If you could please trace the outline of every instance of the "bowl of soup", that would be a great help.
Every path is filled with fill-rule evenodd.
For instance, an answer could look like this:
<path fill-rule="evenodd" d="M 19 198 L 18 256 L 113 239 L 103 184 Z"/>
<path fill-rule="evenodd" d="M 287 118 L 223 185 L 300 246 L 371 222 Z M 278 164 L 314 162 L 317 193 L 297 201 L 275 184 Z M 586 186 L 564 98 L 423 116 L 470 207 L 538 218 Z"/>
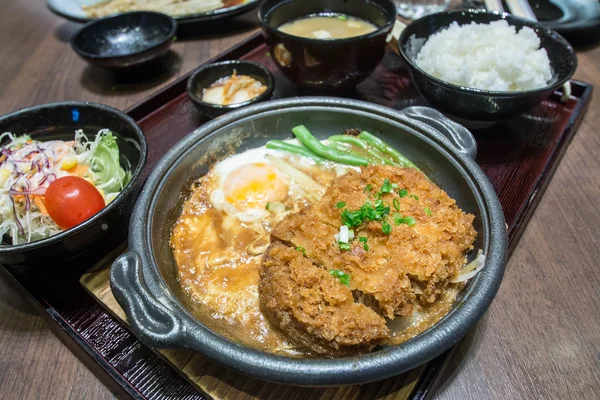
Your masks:
<path fill-rule="evenodd" d="M 390 0 L 289 0 L 285 1 L 267 0 L 261 5 L 259 13 L 263 34 L 270 49 L 274 61 L 285 76 L 297 84 L 304 87 L 338 89 L 354 87 L 372 73 L 383 57 L 386 44 L 386 38 L 393 26 L 397 9 Z"/>

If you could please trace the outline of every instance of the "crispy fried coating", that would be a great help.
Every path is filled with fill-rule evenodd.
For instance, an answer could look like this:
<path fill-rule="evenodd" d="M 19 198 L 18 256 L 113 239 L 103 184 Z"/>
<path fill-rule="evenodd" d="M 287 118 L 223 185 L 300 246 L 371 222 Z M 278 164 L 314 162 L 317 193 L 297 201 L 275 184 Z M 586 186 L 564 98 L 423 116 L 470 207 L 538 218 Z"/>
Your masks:
<path fill-rule="evenodd" d="M 411 315 L 415 305 L 428 306 L 442 298 L 451 280 L 465 263 L 465 254 L 472 249 L 476 233 L 473 227 L 474 216 L 463 212 L 449 196 L 418 170 L 388 166 L 369 166 L 360 172 L 352 171 L 338 178 L 330 185 L 321 201 L 298 212 L 285 217 L 272 231 L 272 244 L 263 260 L 259 290 L 261 307 L 271 320 L 295 341 L 317 353 L 333 356 L 348 352 L 349 342 L 340 342 L 340 338 L 353 337 L 357 353 L 369 348 L 365 343 L 379 342 L 382 331 L 376 327 L 385 324 L 385 319 Z M 381 220 L 367 221 L 353 228 L 355 237 L 350 243 L 350 250 L 343 250 L 334 238 L 343 223 L 342 214 L 344 210 L 355 211 L 367 203 L 374 204 L 378 199 L 391 210 L 384 218 L 391 226 L 391 232 L 384 232 Z M 347 316 L 350 298 L 341 307 L 324 299 L 322 291 L 326 286 L 330 291 L 337 287 L 353 297 L 353 305 L 370 308 L 380 320 L 379 325 L 368 319 L 366 325 L 353 322 L 353 330 L 347 331 L 348 325 L 340 325 Z M 322 327 L 318 313 L 299 321 L 297 314 L 306 313 L 307 301 L 320 312 L 326 310 L 325 319 L 327 328 Z M 298 260 L 293 269 L 279 255 L 287 245 Z M 332 270 L 338 270 L 350 275 L 350 289 L 328 273 Z M 381 189 L 385 182 L 394 184 L 394 190 L 382 194 Z M 412 217 L 413 223 L 395 223 L 398 217 Z M 312 282 L 309 286 L 301 278 L 302 274 L 309 276 Z M 303 247 L 304 255 L 293 249 Z M 329 332 L 347 332 L 342 335 L 333 335 Z M 363 339 L 357 334 L 356 329 L 362 330 Z M 279 276 L 277 280 L 268 277 Z"/>
<path fill-rule="evenodd" d="M 346 286 L 339 283 L 325 270 L 316 266 L 299 251 L 287 246 L 280 242 L 275 242 L 269 249 L 263 259 L 259 289 L 263 310 L 272 322 L 273 321 L 297 343 L 317 353 L 333 356 L 347 356 L 368 351 L 388 337 L 390 332 L 383 319 L 375 312 L 362 304 L 354 302 L 352 291 Z"/>

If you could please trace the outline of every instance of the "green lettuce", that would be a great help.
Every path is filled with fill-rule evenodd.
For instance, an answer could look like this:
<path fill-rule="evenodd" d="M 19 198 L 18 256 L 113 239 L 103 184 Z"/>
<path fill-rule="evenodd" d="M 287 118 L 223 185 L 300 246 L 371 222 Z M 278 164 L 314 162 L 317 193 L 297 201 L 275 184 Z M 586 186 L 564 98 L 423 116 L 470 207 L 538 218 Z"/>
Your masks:
<path fill-rule="evenodd" d="M 115 136 L 109 131 L 100 138 L 92 152 L 89 162 L 94 181 L 96 187 L 102 189 L 106 194 L 111 193 L 120 192 L 131 179 L 131 172 L 123 169 L 120 164 L 119 157 L 119 150 Z"/>

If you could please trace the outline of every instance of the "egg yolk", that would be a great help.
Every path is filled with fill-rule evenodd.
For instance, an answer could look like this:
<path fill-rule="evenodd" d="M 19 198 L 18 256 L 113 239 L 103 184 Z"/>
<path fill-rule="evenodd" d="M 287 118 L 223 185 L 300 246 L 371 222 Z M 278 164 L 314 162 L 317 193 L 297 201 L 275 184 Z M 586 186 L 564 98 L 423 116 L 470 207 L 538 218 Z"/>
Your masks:
<path fill-rule="evenodd" d="M 252 208 L 258 208 L 265 209 L 267 202 L 284 201 L 288 194 L 288 185 L 276 168 L 270 165 L 262 163 L 255 163 L 238 167 L 228 175 L 223 185 L 223 189 L 226 201 L 241 210 Z"/>

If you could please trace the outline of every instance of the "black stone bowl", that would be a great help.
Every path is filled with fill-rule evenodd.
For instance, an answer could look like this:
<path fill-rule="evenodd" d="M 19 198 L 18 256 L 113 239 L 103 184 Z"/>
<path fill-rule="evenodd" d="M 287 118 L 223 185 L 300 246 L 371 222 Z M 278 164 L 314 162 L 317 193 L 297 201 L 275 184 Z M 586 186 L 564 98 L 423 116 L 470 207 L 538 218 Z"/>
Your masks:
<path fill-rule="evenodd" d="M 516 116 L 534 107 L 559 88 L 573 76 L 577 66 L 577 60 L 574 50 L 564 38 L 555 32 L 539 24 L 516 17 L 510 14 L 475 10 L 464 10 L 438 13 L 426 16 L 408 25 L 402 34 L 398 43 L 400 52 L 409 67 L 416 86 L 422 95 L 436 108 L 454 117 L 474 121 L 496 121 Z M 460 25 L 474 23 L 488 23 L 503 19 L 520 30 L 524 26 L 532 28 L 540 38 L 542 47 L 547 51 L 553 73 L 551 81 L 542 89 L 512 92 L 491 91 L 459 86 L 446 82 L 426 73 L 416 65 L 415 60 L 426 39 L 435 33 L 447 27 L 455 21 Z"/>
<path fill-rule="evenodd" d="M 285 76 L 299 85 L 314 88 L 352 88 L 372 73 L 383 57 L 386 45 L 386 38 L 393 26 L 396 16 L 396 6 L 389 0 L 266 0 L 259 9 L 259 17 L 266 42 L 270 48 L 273 59 Z M 287 22 L 306 16 L 316 14 L 338 14 L 346 14 L 371 22 L 379 28 L 375 31 L 365 35 L 343 39 L 324 40 L 298 37 L 281 32 L 277 28 Z"/>
<path fill-rule="evenodd" d="M 78 55 L 91 64 L 100 67 L 113 70 L 120 70 L 140 66 L 148 63 L 165 54 L 172 44 L 177 28 L 177 24 L 175 20 L 167 15 L 154 12 L 139 11 L 119 14 L 92 21 L 83 26 L 73 37 L 71 41 L 72 48 Z"/>
<path fill-rule="evenodd" d="M 230 111 L 253 104 L 270 99 L 272 95 L 275 85 L 275 79 L 269 70 L 258 62 L 233 60 L 204 65 L 194 71 L 187 81 L 187 92 L 189 96 L 201 113 L 210 118 L 214 118 Z M 222 105 L 210 103 L 202 101 L 202 94 L 204 89 L 210 87 L 213 83 L 222 78 L 233 75 L 234 71 L 239 75 L 247 75 L 259 81 L 267 87 L 266 91 L 254 98 L 245 102 L 227 105 Z"/>
<path fill-rule="evenodd" d="M 393 376 L 413 368 L 437 356 L 459 341 L 484 313 L 498 290 L 505 269 L 507 237 L 502 208 L 488 179 L 475 162 L 476 143 L 469 131 L 428 107 L 411 107 L 399 112 L 391 109 L 355 100 L 326 97 L 303 97 L 262 103 L 233 112 L 200 127 L 169 150 L 156 166 L 144 187 L 133 213 L 130 227 L 129 252 L 116 260 L 111 269 L 111 288 L 116 298 L 125 311 L 134 333 L 151 347 L 186 347 L 197 351 L 239 372 L 265 380 L 298 385 L 329 385 L 358 384 Z M 393 146 L 399 149 L 450 195 L 462 209 L 476 216 L 474 226 L 478 233 L 474 246 L 486 255 L 485 267 L 463 290 L 449 314 L 429 330 L 398 346 L 387 346 L 362 356 L 336 359 L 299 359 L 275 355 L 240 345 L 211 329 L 193 316 L 194 304 L 179 287 L 173 255 L 169 245 L 171 230 L 181 211 L 184 198 L 192 181 L 207 173 L 211 162 L 227 156 L 235 143 L 239 152 L 263 145 L 270 139 L 286 139 L 292 137 L 291 128 L 304 123 L 320 140 L 348 128 L 362 128 L 380 136 Z"/>
<path fill-rule="evenodd" d="M 0 245 L 0 264 L 19 264 L 26 263 L 31 266 L 56 264 L 96 249 L 107 241 L 114 244 L 122 243 L 127 238 L 127 229 L 130 215 L 141 185 L 141 173 L 146 161 L 147 147 L 145 137 L 135 121 L 121 111 L 104 105 L 85 102 L 62 102 L 31 107 L 13 112 L 0 118 L 0 132 L 11 132 L 15 134 L 28 134 L 34 139 L 42 141 L 53 140 L 73 140 L 76 129 L 83 129 L 89 138 L 93 138 L 100 129 L 109 128 L 117 138 L 121 159 L 121 164 L 124 168 L 128 161 L 131 165 L 132 176 L 131 180 L 117 197 L 101 211 L 83 223 L 45 239 L 29 243 L 14 245 L 4 244 Z"/>

